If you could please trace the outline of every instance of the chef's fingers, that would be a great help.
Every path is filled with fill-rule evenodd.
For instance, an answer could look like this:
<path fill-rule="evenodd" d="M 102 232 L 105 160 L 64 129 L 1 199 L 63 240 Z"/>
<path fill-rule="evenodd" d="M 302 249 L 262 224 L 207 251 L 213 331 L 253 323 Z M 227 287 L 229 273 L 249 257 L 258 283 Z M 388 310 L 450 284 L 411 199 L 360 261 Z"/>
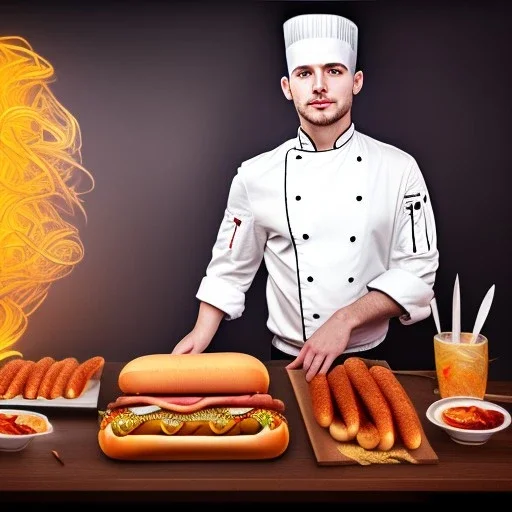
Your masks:
<path fill-rule="evenodd" d="M 174 354 L 185 354 L 192 353 L 194 348 L 194 344 L 192 340 L 190 339 L 184 339 L 178 343 L 174 348 L 171 353 Z"/>
<path fill-rule="evenodd" d="M 296 358 L 286 366 L 286 369 L 296 369 L 302 367 L 303 361 L 306 354 L 306 350 L 302 349 Z"/>
<path fill-rule="evenodd" d="M 306 347 L 302 350 L 305 350 L 305 355 L 303 363 L 303 367 L 304 371 L 308 371 L 315 357 L 315 352 L 311 350 L 307 347 Z"/>
<path fill-rule="evenodd" d="M 318 353 L 314 356 L 312 361 L 307 369 L 306 377 L 306 381 L 308 382 L 312 380 L 322 366 L 324 362 L 325 358 L 325 356 Z"/>
<path fill-rule="evenodd" d="M 323 374 L 329 373 L 328 372 L 332 365 L 335 359 L 336 358 L 330 355 L 326 357 L 321 368 L 320 369 L 318 373 Z"/>

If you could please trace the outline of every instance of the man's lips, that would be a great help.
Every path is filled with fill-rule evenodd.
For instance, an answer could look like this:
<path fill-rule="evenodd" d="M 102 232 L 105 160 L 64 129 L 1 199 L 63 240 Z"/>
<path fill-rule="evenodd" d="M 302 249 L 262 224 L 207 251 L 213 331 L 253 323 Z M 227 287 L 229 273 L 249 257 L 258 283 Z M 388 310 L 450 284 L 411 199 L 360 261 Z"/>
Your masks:
<path fill-rule="evenodd" d="M 309 105 L 314 106 L 312 107 L 320 109 L 325 108 L 332 104 L 332 102 L 328 100 L 314 100 L 310 102 L 309 101 Z"/>

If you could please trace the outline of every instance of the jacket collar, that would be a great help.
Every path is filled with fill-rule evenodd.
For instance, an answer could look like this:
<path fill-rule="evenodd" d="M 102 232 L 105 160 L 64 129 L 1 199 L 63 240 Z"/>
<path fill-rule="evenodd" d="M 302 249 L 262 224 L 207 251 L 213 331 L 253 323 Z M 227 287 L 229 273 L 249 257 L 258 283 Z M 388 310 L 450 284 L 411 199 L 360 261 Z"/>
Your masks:
<path fill-rule="evenodd" d="M 313 141 L 307 133 L 299 126 L 296 142 L 295 148 L 299 150 L 314 152 L 318 152 Z M 350 127 L 338 137 L 335 141 L 332 149 L 338 149 L 342 147 L 350 140 L 354 133 L 355 129 L 354 123 L 351 123 Z"/>

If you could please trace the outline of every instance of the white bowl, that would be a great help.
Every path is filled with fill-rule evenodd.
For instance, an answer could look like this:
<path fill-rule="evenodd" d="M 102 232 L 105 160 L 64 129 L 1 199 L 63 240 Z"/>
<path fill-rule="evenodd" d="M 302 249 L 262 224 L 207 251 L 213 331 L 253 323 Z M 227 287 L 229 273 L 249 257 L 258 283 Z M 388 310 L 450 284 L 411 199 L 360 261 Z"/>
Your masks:
<path fill-rule="evenodd" d="M 26 410 L 6 409 L 0 408 L 0 415 L 23 415 L 34 416 L 43 420 L 47 429 L 43 431 L 30 434 L 6 434 L 0 433 L 0 451 L 16 452 L 24 449 L 34 438 L 46 435 L 53 432 L 53 427 L 52 425 L 46 416 L 40 413 Z"/>
<path fill-rule="evenodd" d="M 493 434 L 507 428 L 511 423 L 511 416 L 509 412 L 502 407 L 491 402 L 471 397 L 450 397 L 433 402 L 426 412 L 427 418 L 434 424 L 441 428 L 457 443 L 468 445 L 481 445 L 487 442 Z M 443 420 L 442 415 L 443 411 L 452 407 L 466 407 L 469 406 L 475 406 L 484 409 L 492 410 L 501 412 L 504 416 L 504 422 L 496 428 L 483 430 L 473 430 L 454 427 L 448 424 Z"/>

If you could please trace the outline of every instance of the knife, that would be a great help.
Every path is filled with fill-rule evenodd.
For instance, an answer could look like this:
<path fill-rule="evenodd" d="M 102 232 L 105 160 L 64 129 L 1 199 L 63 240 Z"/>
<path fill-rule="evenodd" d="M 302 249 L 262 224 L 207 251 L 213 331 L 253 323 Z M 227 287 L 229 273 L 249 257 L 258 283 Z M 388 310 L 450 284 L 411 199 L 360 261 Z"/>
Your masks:
<path fill-rule="evenodd" d="M 486 319 L 488 315 L 494 297 L 495 285 L 492 285 L 490 289 L 487 292 L 480 306 L 475 322 L 472 335 L 471 343 L 475 343 Z"/>
<path fill-rule="evenodd" d="M 440 320 L 436 299 L 434 295 L 434 298 L 432 299 L 430 304 L 432 313 L 435 323 L 438 335 L 441 331 Z"/>
<path fill-rule="evenodd" d="M 452 342 L 456 343 L 460 343 L 461 323 L 461 315 L 460 296 L 460 292 L 459 277 L 457 273 L 453 292 L 452 309 Z"/>

